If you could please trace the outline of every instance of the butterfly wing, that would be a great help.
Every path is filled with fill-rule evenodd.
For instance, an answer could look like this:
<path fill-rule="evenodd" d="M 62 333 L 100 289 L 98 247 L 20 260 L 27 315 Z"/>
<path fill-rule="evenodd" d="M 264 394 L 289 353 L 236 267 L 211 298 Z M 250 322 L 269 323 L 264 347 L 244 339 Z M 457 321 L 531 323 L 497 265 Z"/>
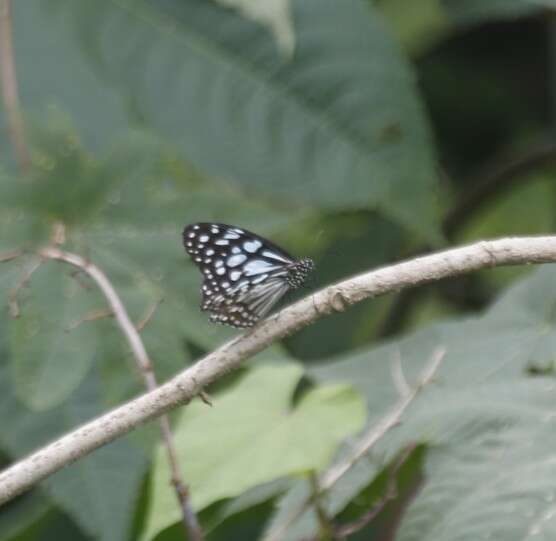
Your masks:
<path fill-rule="evenodd" d="M 210 312 L 211 321 L 239 327 L 250 327 L 270 311 L 272 307 L 290 288 L 287 282 L 288 268 L 296 262 L 290 255 L 269 241 L 249 231 L 224 224 L 198 223 L 187 226 L 183 233 L 184 247 L 203 275 L 201 309 Z"/>

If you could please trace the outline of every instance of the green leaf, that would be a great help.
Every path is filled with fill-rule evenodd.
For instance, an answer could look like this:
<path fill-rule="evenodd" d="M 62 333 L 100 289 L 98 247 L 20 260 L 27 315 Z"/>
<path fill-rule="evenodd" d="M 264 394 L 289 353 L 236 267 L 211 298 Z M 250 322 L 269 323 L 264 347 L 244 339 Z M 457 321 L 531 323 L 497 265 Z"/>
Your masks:
<path fill-rule="evenodd" d="M 479 385 L 457 392 L 449 398 L 438 394 L 411 414 L 408 424 L 425 434 L 432 448 L 428 455 L 426 471 L 427 483 L 409 509 L 399 532 L 399 541 L 415 541 L 426 538 L 432 541 L 454 541 L 487 538 L 515 541 L 531 538 L 538 539 L 552 539 L 556 534 L 556 524 L 553 519 L 556 509 L 556 493 L 552 480 L 556 472 L 553 450 L 555 444 L 553 407 L 556 396 L 556 387 L 552 378 L 539 378 L 528 381 L 516 381 Z M 442 405 L 442 414 L 438 415 L 439 401 Z"/>
<path fill-rule="evenodd" d="M 72 32 L 70 22 L 61 13 L 59 17 L 53 16 L 55 9 L 52 1 L 32 0 L 27 2 L 15 2 L 12 9 L 12 15 L 15 61 L 17 67 L 18 89 L 21 104 L 27 118 L 41 122 L 49 117 L 51 108 L 61 107 L 74 121 L 77 129 L 89 150 L 104 151 L 128 130 L 127 111 L 119 93 L 100 79 L 83 59 Z M 6 164 L 11 160 L 11 146 L 8 141 L 7 130 L 0 130 L 0 156 Z M 4 110 L 0 107 L 0 125 L 6 125 Z"/>
<path fill-rule="evenodd" d="M 18 318 L 9 319 L 12 370 L 16 393 L 21 400 L 31 408 L 37 410 L 50 408 L 63 402 L 80 383 L 91 366 L 97 343 L 101 338 L 90 323 L 85 322 L 72 329 L 76 323 L 99 306 L 100 297 L 96 291 L 85 289 L 77 281 L 66 274 L 62 264 L 50 262 L 41 265 L 33 274 L 26 290 L 19 292 L 18 298 L 21 314 Z"/>
<path fill-rule="evenodd" d="M 383 0 L 378 2 L 379 8 L 392 27 L 392 31 L 406 50 L 415 56 L 424 54 L 448 33 L 450 27 L 449 20 L 441 4 L 441 0 L 422 0 L 418 2 L 407 2 L 403 0 Z"/>
<path fill-rule="evenodd" d="M 67 513 L 90 537 L 104 541 L 127 541 L 132 519 L 132 511 L 145 469 L 143 454 L 124 438 L 104 447 L 48 478 L 43 483 L 48 498 Z M 91 373 L 79 388 L 60 406 L 41 413 L 29 410 L 14 394 L 10 384 L 5 363 L 0 363 L 0 424 L 10 429 L 0 431 L 0 447 L 11 456 L 16 459 L 48 443 L 56 435 L 60 435 L 91 419 L 102 412 L 103 407 L 99 400 L 98 379 Z M 0 352 L 3 344 L 0 340 Z"/>
<path fill-rule="evenodd" d="M 326 465 L 339 442 L 348 435 L 359 429 L 364 419 L 364 407 L 358 395 L 348 387 L 341 385 L 318 387 L 309 391 L 292 410 L 291 404 L 292 394 L 302 374 L 302 368 L 293 364 L 254 366 L 234 387 L 215 397 L 213 409 L 196 401 L 188 406 L 175 429 L 176 444 L 184 476 L 188 481 L 194 507 L 199 510 L 218 500 L 235 496 L 255 486 L 283 476 L 300 474 L 320 469 Z M 179 514 L 168 484 L 169 472 L 164 453 L 160 448 L 155 463 L 152 502 L 143 539 L 150 539 L 159 532 L 179 520 Z"/>
<path fill-rule="evenodd" d="M 296 48 L 290 62 L 276 54 L 273 38 L 261 26 L 209 1 L 198 0 L 132 3 L 104 1 L 92 5 L 79 1 L 63 7 L 72 11 L 85 49 L 101 71 L 121 86 L 143 120 L 171 140 L 203 171 L 241 185 L 251 192 L 280 198 L 287 203 L 302 201 L 334 209 L 377 208 L 423 236 L 438 238 L 435 196 L 435 169 L 430 135 L 409 66 L 392 41 L 379 15 L 364 0 L 330 1 L 305 0 L 292 3 Z M 95 28 L 118 28 L 118 32 L 96 32 Z"/>
<path fill-rule="evenodd" d="M 553 373 L 556 356 L 556 332 L 554 327 L 556 299 L 556 268 L 547 265 L 511 289 L 480 318 L 437 324 L 396 341 L 363 350 L 309 370 L 321 382 L 349 382 L 365 394 L 371 416 L 370 425 L 374 425 L 398 400 L 397 391 L 392 381 L 390 363 L 396 356 L 400 355 L 406 377 L 412 386 L 434 350 L 440 346 L 446 348 L 446 357 L 434 383 L 417 398 L 406 414 L 400 427 L 388 434 L 373 451 L 389 459 L 410 442 L 423 442 L 431 447 L 426 464 L 426 478 L 431 480 L 416 499 L 402 528 L 404 541 L 423 539 L 443 540 L 481 538 L 489 534 L 494 539 L 523 539 L 527 532 L 546 527 L 550 539 L 554 532 L 540 520 L 554 506 L 542 477 L 551 475 L 553 439 L 553 410 L 556 388 L 552 379 L 529 377 L 530 372 Z M 331 492 L 330 499 L 343 499 L 346 503 L 358 493 L 362 482 L 370 482 L 377 474 L 371 469 Z M 506 509 L 522 505 L 529 515 L 507 514 Z"/>

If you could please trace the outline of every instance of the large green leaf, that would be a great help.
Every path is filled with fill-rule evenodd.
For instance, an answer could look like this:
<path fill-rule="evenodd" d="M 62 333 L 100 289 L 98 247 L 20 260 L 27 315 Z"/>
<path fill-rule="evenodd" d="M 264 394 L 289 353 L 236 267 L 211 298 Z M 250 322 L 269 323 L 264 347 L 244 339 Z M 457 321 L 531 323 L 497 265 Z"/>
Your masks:
<path fill-rule="evenodd" d="M 548 513 L 553 504 L 542 476 L 548 476 L 552 467 L 552 415 L 556 387 L 551 379 L 530 379 L 529 370 L 552 372 L 556 352 L 556 333 L 554 329 L 556 298 L 556 271 L 553 266 L 546 266 L 510 290 L 480 318 L 434 325 L 405 338 L 359 352 L 310 370 L 319 381 L 348 381 L 366 394 L 372 425 L 398 400 L 390 372 L 391 359 L 400 354 L 407 379 L 413 383 L 436 347 L 443 346 L 448 351 L 435 383 L 414 402 L 399 428 L 388 434 L 374 451 L 385 457 L 392 457 L 409 442 L 425 442 L 433 449 L 427 456 L 426 473 L 431 480 L 409 511 L 408 522 L 402 527 L 404 541 L 424 538 L 437 540 L 479 538 L 492 531 L 492 539 L 522 539 L 526 532 L 548 528 L 548 539 L 555 534 L 549 525 L 538 519 Z M 333 491 L 329 499 L 332 515 L 342 508 L 333 502 L 346 502 L 361 490 L 361 483 L 373 481 L 377 468 L 369 468 L 357 478 Z M 528 517 L 518 515 L 506 516 L 505 506 L 519 507 L 523 503 Z M 468 535 L 471 522 L 474 534 Z M 539 465 L 538 475 L 531 472 Z M 506 528 L 513 533 L 506 537 Z"/>
<path fill-rule="evenodd" d="M 51 262 L 44 264 L 35 271 L 27 288 L 19 293 L 20 317 L 9 319 L 12 371 L 16 394 L 25 404 L 36 410 L 47 409 L 63 402 L 79 384 L 89 369 L 94 356 L 97 342 L 101 338 L 91 323 L 84 323 L 73 329 L 70 327 L 100 305 L 102 301 L 96 292 L 86 289 L 74 279 L 67 275 L 60 264 Z"/>
<path fill-rule="evenodd" d="M 303 201 L 334 209 L 377 208 L 424 236 L 435 237 L 436 228 L 434 168 L 430 136 L 409 67 L 391 39 L 381 19 L 368 2 L 353 0 L 343 2 L 307 0 L 292 3 L 296 49 L 290 61 L 277 54 L 273 37 L 259 25 L 215 3 L 198 0 L 133 3 L 104 1 L 93 4 L 86 2 L 59 3 L 61 12 L 73 11 L 80 40 L 101 71 L 121 86 L 142 120 L 175 142 L 188 158 L 209 174 L 229 179 L 255 193 L 270 194 L 286 202 Z"/>
<path fill-rule="evenodd" d="M 13 38 L 20 100 L 27 119 L 45 119 L 51 107 L 61 107 L 75 119 L 78 130 L 89 149 L 102 150 L 108 149 L 117 138 L 128 130 L 126 109 L 119 93 L 103 82 L 83 59 L 68 23 L 63 17 L 52 17 L 53 8 L 52 3 L 32 0 L 27 2 L 14 2 L 12 8 Z M 11 161 L 11 146 L 8 141 L 7 130 L 1 129 L 0 134 L 0 157 L 4 163 Z M 0 106 L 0 123 L 5 126 L 5 112 Z"/>
<path fill-rule="evenodd" d="M 426 466 L 427 482 L 402 523 L 399 539 L 403 541 L 414 541 L 425 538 L 435 541 L 490 538 L 514 541 L 529 538 L 552 539 L 556 533 L 556 524 L 553 520 L 556 494 L 552 480 L 556 471 L 553 455 L 554 437 L 554 402 L 556 398 L 556 386 L 552 378 L 538 378 L 530 381 L 515 380 L 498 383 L 492 382 L 467 388 L 460 391 L 451 389 L 451 396 L 445 391 L 433 393 L 414 409 L 396 438 L 408 438 L 406 431 L 419 432 L 426 437 L 430 447 Z"/>
<path fill-rule="evenodd" d="M 339 442 L 348 435 L 359 429 L 364 419 L 364 407 L 359 396 L 348 387 L 341 385 L 318 387 L 309 391 L 294 408 L 291 404 L 292 394 L 303 372 L 299 366 L 293 364 L 266 365 L 253 368 L 232 388 L 215 397 L 213 409 L 194 402 L 185 411 L 175 430 L 176 443 L 182 467 L 190 488 L 194 507 L 199 510 L 219 500 L 236 496 L 248 489 L 280 477 L 317 470 L 326 465 Z M 179 520 L 179 514 L 168 486 L 169 470 L 161 448 L 155 462 L 152 502 L 144 538 L 150 539 L 159 532 Z"/>
<path fill-rule="evenodd" d="M 145 462 L 141 452 L 130 445 L 126 439 L 120 439 L 57 473 L 43 483 L 48 498 L 67 513 L 92 538 L 107 541 L 127 541 L 130 530 L 133 507 L 145 469 Z M 0 447 L 15 459 L 49 442 L 53 436 L 73 429 L 101 412 L 103 407 L 99 399 L 98 379 L 92 374 L 84 380 L 81 386 L 60 406 L 41 413 L 29 410 L 14 394 L 8 377 L 6 364 L 0 366 L 0 424 L 7 429 L 0 431 Z"/>

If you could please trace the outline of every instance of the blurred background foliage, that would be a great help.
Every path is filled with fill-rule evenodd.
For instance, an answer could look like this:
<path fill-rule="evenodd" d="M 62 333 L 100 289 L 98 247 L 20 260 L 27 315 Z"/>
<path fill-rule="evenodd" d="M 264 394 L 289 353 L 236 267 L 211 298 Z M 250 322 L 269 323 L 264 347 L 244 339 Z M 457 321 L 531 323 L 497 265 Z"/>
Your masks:
<path fill-rule="evenodd" d="M 0 265 L 0 287 L 6 308 L 10 292 L 35 260 L 32 249 L 48 242 L 54 222 L 64 222 L 67 236 L 64 248 L 91 259 L 106 272 L 136 322 L 163 299 L 142 335 L 160 381 L 171 376 L 236 332 L 209 324 L 198 309 L 200 276 L 181 250 L 180 232 L 185 224 L 201 220 L 238 224 L 276 241 L 296 255 L 314 257 L 317 269 L 309 289 L 432 249 L 498 236 L 549 233 L 554 229 L 556 205 L 556 22 L 553 0 L 83 0 L 31 0 L 13 2 L 13 30 L 18 83 L 33 166 L 19 172 L 5 128 L 0 133 L 0 253 L 25 248 L 29 255 Z M 554 447 L 556 271 L 547 265 L 541 269 L 494 269 L 365 302 L 344 313 L 326 318 L 259 355 L 256 362 L 212 388 L 214 409 L 198 404 L 172 414 L 181 463 L 208 541 L 258 539 L 283 522 L 309 492 L 309 476 L 345 454 L 361 429 L 378 421 L 397 399 L 389 362 L 399 353 L 408 381 L 413 382 L 437 345 L 448 349 L 437 383 L 417 399 L 405 421 L 327 495 L 321 505 L 331 522 L 348 525 L 369 510 L 387 491 L 389 466 L 407 445 L 418 445 L 397 475 L 398 495 L 373 522 L 348 537 L 355 540 L 555 539 L 556 501 Z M 62 263 L 43 262 L 18 294 L 19 319 L 0 311 L 0 466 L 8 463 L 143 390 L 122 335 L 109 318 L 75 324 L 106 305 L 92 281 Z M 0 510 L 0 541 L 96 540 L 111 541 L 184 539 L 156 429 L 150 425 L 68 467 Z M 284 540 L 331 538 L 310 508 L 284 533 Z"/>

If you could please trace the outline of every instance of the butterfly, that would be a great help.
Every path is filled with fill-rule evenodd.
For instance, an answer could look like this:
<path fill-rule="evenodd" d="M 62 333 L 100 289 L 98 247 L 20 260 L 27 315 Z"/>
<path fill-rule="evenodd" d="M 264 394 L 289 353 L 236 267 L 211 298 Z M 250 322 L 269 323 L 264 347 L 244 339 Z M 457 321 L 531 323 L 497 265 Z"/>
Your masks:
<path fill-rule="evenodd" d="M 244 229 L 219 223 L 195 223 L 185 227 L 183 234 L 183 243 L 186 251 L 203 274 L 201 310 L 210 312 L 209 321 L 241 328 L 250 327 L 266 315 L 285 293 L 301 286 L 314 267 L 313 261 L 309 258 L 296 260 L 282 249 L 265 239 Z"/>

